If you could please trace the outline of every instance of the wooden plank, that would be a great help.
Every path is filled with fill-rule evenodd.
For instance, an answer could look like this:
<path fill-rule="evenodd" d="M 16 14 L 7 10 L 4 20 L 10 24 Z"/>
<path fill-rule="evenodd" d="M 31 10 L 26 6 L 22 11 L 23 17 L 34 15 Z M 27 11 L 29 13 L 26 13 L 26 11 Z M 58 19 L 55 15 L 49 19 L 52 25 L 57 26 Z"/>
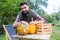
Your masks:
<path fill-rule="evenodd" d="M 8 40 L 8 36 L 6 32 L 6 40 Z"/>
<path fill-rule="evenodd" d="M 3 25 L 3 27 L 6 33 L 6 36 L 8 36 L 9 40 L 11 40 L 11 38 L 7 31 L 5 27 L 5 25 Z M 7 38 L 6 40 L 8 40 Z"/>
<path fill-rule="evenodd" d="M 37 34 L 29 35 L 30 34 L 22 36 L 20 35 L 13 35 L 11 36 L 17 38 L 21 38 L 25 39 L 23 38 L 30 39 L 37 39 L 42 40 L 49 39 L 51 35 L 49 34 L 39 35 L 41 34 Z"/>

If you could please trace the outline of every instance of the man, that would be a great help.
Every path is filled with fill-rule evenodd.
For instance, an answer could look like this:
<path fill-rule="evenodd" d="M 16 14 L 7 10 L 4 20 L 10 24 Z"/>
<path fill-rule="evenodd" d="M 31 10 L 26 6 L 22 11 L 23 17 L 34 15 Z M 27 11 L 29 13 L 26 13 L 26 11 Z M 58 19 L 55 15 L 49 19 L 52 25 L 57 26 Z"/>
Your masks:
<path fill-rule="evenodd" d="M 35 11 L 31 10 L 28 3 L 24 2 L 22 2 L 21 4 L 20 2 L 21 12 L 18 13 L 20 14 L 18 14 L 16 19 L 14 23 L 13 22 L 13 27 L 16 27 L 17 23 L 21 21 L 25 21 L 29 23 L 30 22 L 33 20 L 34 22 L 37 18 L 37 20 L 44 21 L 45 23 L 45 20 L 38 15 Z"/>

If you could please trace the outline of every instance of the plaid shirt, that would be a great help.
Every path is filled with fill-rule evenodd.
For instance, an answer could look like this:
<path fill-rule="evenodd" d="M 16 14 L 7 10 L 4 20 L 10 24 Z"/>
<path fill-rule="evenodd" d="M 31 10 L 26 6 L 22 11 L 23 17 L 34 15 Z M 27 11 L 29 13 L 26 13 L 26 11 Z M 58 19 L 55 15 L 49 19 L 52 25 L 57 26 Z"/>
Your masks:
<path fill-rule="evenodd" d="M 20 19 L 20 13 L 19 13 L 16 18 L 15 22 L 13 23 L 13 27 L 15 27 L 17 23 L 18 22 L 22 21 Z M 40 20 L 41 21 L 45 21 L 45 19 L 44 19 L 36 13 L 35 16 L 36 14 L 36 19 Z"/>

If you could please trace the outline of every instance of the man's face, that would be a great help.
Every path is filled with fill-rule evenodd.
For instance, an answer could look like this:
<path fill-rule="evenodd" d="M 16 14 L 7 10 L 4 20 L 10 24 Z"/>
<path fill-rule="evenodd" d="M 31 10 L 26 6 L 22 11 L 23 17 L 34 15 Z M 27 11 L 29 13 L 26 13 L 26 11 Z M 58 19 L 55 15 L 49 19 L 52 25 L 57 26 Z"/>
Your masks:
<path fill-rule="evenodd" d="M 27 13 L 29 10 L 29 6 L 25 4 L 21 6 L 21 10 L 23 13 Z"/>

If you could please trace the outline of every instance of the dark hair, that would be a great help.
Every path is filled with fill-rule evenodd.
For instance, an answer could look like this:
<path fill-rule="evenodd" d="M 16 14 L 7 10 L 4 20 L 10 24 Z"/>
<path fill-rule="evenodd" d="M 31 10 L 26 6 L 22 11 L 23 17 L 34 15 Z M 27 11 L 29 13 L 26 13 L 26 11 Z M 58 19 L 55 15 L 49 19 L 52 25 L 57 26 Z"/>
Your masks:
<path fill-rule="evenodd" d="M 21 6 L 25 4 L 26 5 L 30 5 L 26 2 L 21 2 L 20 5 Z"/>

